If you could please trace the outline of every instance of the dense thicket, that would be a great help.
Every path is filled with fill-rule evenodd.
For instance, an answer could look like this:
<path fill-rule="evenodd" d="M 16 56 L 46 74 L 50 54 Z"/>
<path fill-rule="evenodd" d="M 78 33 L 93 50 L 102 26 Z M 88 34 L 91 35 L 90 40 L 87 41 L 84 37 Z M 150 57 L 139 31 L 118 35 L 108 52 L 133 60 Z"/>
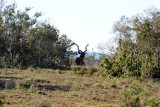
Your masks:
<path fill-rule="evenodd" d="M 122 18 L 114 24 L 114 32 L 117 36 L 118 40 L 117 44 L 118 44 L 117 50 L 115 54 L 111 57 L 107 58 L 104 58 L 101 63 L 102 70 L 101 71 L 102 75 L 121 76 L 136 76 L 150 78 L 159 78 L 160 76 L 160 11 L 157 9 L 149 9 L 142 15 L 138 15 L 131 18 L 128 18 L 124 16 L 120 17 Z"/>
<path fill-rule="evenodd" d="M 16 8 L 15 4 L 4 7 L 0 12 L 0 66 L 3 67 L 14 67 L 25 68 L 30 66 L 37 67 L 47 67 L 53 68 L 57 66 L 67 65 L 71 64 L 69 62 L 69 58 L 71 54 L 71 50 L 70 49 L 73 44 L 73 42 L 69 39 L 68 39 L 66 35 L 60 35 L 58 30 L 53 26 L 49 24 L 38 22 L 37 20 L 41 15 L 41 13 L 35 13 L 35 15 L 31 17 L 29 14 L 30 8 L 26 8 L 24 11 L 18 10 Z"/>

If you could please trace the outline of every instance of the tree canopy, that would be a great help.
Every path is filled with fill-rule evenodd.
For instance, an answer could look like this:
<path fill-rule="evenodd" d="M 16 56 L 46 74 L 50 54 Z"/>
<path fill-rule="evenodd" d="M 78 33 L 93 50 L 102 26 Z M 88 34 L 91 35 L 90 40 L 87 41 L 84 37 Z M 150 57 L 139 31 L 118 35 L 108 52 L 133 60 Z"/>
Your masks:
<path fill-rule="evenodd" d="M 117 36 L 118 40 L 117 41 L 118 46 L 113 56 L 108 58 L 103 59 L 101 64 L 102 68 L 102 74 L 106 75 L 119 76 L 126 76 L 124 75 L 131 76 L 137 76 L 149 78 L 159 78 L 160 76 L 160 12 L 158 9 L 152 8 L 153 9 L 149 9 L 142 15 L 133 16 L 132 18 L 127 18 L 129 17 L 122 16 L 119 21 L 117 21 L 114 25 L 114 32 Z"/>
<path fill-rule="evenodd" d="M 48 23 L 39 22 L 37 19 L 41 16 L 41 13 L 35 13 L 33 17 L 29 15 L 29 11 L 31 11 L 31 8 L 27 8 L 26 7 L 24 11 L 20 10 L 17 10 L 15 4 L 13 4 L 2 8 L 2 10 L 0 13 L 0 66 L 3 67 L 12 67 L 25 68 L 30 66 L 37 67 L 48 67 L 53 68 L 57 66 L 70 65 L 69 60 L 69 58 L 71 54 L 71 47 L 73 44 L 72 40 L 71 40 L 65 35 L 60 35 L 58 30 L 52 25 Z"/>

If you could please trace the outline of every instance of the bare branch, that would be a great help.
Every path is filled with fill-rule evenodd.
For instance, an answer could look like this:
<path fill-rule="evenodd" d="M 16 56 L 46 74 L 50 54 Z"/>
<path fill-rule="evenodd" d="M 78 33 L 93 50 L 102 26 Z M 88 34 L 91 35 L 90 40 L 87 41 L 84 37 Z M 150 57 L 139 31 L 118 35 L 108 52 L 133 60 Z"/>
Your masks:
<path fill-rule="evenodd" d="M 0 12 L 3 7 L 4 5 L 4 0 L 0 0 Z"/>
<path fill-rule="evenodd" d="M 116 44 L 114 39 L 111 39 L 109 40 L 105 43 L 103 42 L 99 44 L 98 43 L 97 49 L 104 54 L 108 53 L 113 54 L 116 52 Z"/>

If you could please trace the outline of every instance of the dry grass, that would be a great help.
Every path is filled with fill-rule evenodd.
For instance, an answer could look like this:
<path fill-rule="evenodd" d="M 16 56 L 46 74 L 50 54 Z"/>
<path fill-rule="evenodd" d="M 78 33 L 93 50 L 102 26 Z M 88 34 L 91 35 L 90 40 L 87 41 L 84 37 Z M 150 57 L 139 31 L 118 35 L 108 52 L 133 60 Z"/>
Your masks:
<path fill-rule="evenodd" d="M 79 107 L 104 107 L 133 106 L 135 102 L 139 106 L 145 106 L 150 105 L 150 106 L 158 104 L 160 100 L 160 92 L 159 85 L 160 85 L 159 81 L 155 82 L 152 80 L 139 80 L 132 78 L 109 78 L 99 77 L 94 75 L 90 76 L 86 75 L 79 75 L 75 74 L 71 71 L 66 71 L 47 69 L 33 69 L 31 68 L 26 70 L 8 69 L 0 69 L 0 79 L 10 79 L 14 81 L 16 87 L 9 89 L 7 89 L 1 86 L 0 92 L 2 97 L 1 99 L 5 106 L 22 107 Z"/>

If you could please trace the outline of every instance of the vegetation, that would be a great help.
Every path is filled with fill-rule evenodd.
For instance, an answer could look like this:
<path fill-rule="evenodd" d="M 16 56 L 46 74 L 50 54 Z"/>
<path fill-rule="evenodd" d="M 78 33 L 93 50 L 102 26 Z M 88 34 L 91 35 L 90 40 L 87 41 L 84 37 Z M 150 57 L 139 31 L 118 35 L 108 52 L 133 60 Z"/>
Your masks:
<path fill-rule="evenodd" d="M 97 71 L 98 73 L 98 69 L 94 67 L 89 67 L 85 68 L 81 67 L 75 67 L 74 69 L 74 73 L 77 74 L 82 74 L 80 75 L 87 74 L 92 75 L 96 73 Z"/>
<path fill-rule="evenodd" d="M 148 9 L 145 14 L 136 16 L 129 18 L 122 16 L 120 20 L 115 23 L 113 29 L 117 39 L 117 46 L 115 50 L 112 46 L 109 50 L 113 51 L 111 56 L 103 55 L 98 59 L 95 59 L 95 53 L 86 55 L 84 61 L 86 65 L 77 66 L 72 63 L 75 59 L 71 47 L 75 43 L 64 34 L 60 35 L 58 30 L 51 24 L 37 21 L 41 14 L 42 13 L 35 13 L 33 17 L 29 15 L 30 8 L 25 8 L 24 11 L 16 9 L 16 5 L 14 4 L 4 7 L 3 0 L 0 0 L 0 69 L 0 94 L 0 106 L 11 106 L 9 105 L 18 106 L 41 106 L 45 107 L 56 106 L 71 106 L 69 107 L 82 106 L 111 106 L 134 107 L 160 107 L 160 92 L 159 87 L 160 83 L 159 79 L 160 75 L 160 11 L 157 9 Z M 98 46 L 104 52 L 105 47 Z M 64 68 L 63 70 L 59 68 Z"/>
<path fill-rule="evenodd" d="M 70 49 L 73 44 L 73 42 L 69 39 L 68 39 L 66 35 L 59 35 L 59 31 L 53 26 L 49 24 L 41 22 L 36 21 L 41 15 L 42 14 L 37 12 L 34 16 L 31 16 L 27 13 L 32 9 L 28 8 L 27 7 L 24 11 L 18 10 L 17 11 L 15 4 L 4 7 L 0 13 L 0 65 L 1 67 L 12 68 L 23 68 L 23 69 L 31 66 L 34 67 L 50 68 L 54 68 L 58 66 L 64 66 L 62 65 L 68 66 L 70 65 L 69 58 L 71 54 L 71 50 Z"/>
<path fill-rule="evenodd" d="M 33 69 L 33 71 L 28 70 L 10 69 L 1 69 L 1 74 L 0 83 L 3 76 L 7 80 L 9 79 L 15 82 L 16 85 L 9 89 L 0 85 L 0 91 L 1 89 L 0 95 L 1 105 L 8 106 L 22 106 L 24 105 L 28 107 L 43 106 L 64 106 L 76 107 L 81 106 L 91 106 L 95 107 L 110 106 L 136 107 L 160 107 L 160 101 L 159 103 L 160 98 L 159 94 L 160 92 L 159 88 L 160 82 L 149 79 L 136 79 L 131 77 L 129 78 L 108 78 L 95 75 L 97 74 L 89 75 L 90 74 L 82 75 L 76 74 L 71 71 L 73 70 L 65 71 L 61 70 L 45 69 Z"/>
<path fill-rule="evenodd" d="M 160 13 L 158 9 L 149 9 L 146 13 L 145 15 L 138 15 L 131 18 L 126 18 L 128 17 L 122 16 L 121 19 L 117 22 L 115 23 L 114 27 L 114 31 L 117 36 L 117 42 L 118 48 L 117 46 L 116 51 L 113 56 L 106 58 L 102 58 L 101 63 L 101 72 L 104 76 L 108 75 L 116 77 L 120 77 L 133 76 L 147 78 L 160 78 L 160 35 L 159 37 L 160 31 Z"/>

